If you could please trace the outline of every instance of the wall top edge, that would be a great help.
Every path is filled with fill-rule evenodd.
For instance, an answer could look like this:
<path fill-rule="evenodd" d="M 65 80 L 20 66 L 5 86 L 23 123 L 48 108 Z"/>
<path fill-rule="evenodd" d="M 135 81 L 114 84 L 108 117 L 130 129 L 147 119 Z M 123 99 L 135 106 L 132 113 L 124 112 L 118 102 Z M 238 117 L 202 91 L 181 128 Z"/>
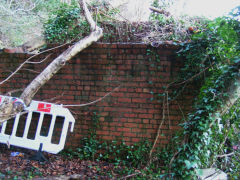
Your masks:
<path fill-rule="evenodd" d="M 129 42 L 114 43 L 110 43 L 96 42 L 89 46 L 88 48 L 128 48 L 151 48 L 149 47 L 156 48 L 173 49 L 177 49 L 180 47 L 180 43 L 176 43 L 167 41 L 165 42 L 155 42 L 151 44 L 143 43 L 137 43 L 133 42 L 127 43 Z M 15 55 L 19 54 L 32 55 L 37 54 L 35 53 L 24 52 L 21 48 L 17 47 L 15 48 L 8 48 L 0 49 L 0 54 L 15 54 Z M 46 50 L 50 48 L 56 48 L 62 44 L 57 44 L 55 43 L 53 44 L 47 44 L 47 48 L 43 49 Z M 62 49 L 68 49 L 66 48 L 70 46 L 73 44 L 63 44 L 64 45 L 59 48 Z"/>

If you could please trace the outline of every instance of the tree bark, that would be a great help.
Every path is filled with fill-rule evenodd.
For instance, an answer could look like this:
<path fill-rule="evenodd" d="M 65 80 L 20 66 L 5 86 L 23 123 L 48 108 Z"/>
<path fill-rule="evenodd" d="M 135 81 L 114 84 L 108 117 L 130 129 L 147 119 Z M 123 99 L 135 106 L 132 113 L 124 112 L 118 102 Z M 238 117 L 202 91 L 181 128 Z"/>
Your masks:
<path fill-rule="evenodd" d="M 0 105 L 0 122 L 3 122 L 11 118 L 24 109 L 24 106 L 28 106 L 31 102 L 34 96 L 43 85 L 51 79 L 53 75 L 57 73 L 65 64 L 68 61 L 78 53 L 102 37 L 103 33 L 102 29 L 96 25 L 96 24 L 92 18 L 90 13 L 86 5 L 85 0 L 79 0 L 79 3 L 82 8 L 84 12 L 85 17 L 89 24 L 91 29 L 91 31 L 90 35 L 84 38 L 73 45 L 66 50 L 56 58 L 37 76 L 24 90 L 20 97 L 20 98 L 24 103 L 24 104 L 20 106 L 18 100 L 18 108 L 12 108 L 14 107 L 14 103 L 10 98 Z"/>
<path fill-rule="evenodd" d="M 102 30 L 99 28 L 98 30 L 93 32 L 88 36 L 76 43 L 65 51 L 55 59 L 54 59 L 52 63 L 51 63 L 29 84 L 23 92 L 20 97 L 20 99 L 22 99 L 26 105 L 27 106 L 29 105 L 32 99 L 37 92 L 47 81 L 51 79 L 53 75 L 57 73 L 65 64 L 68 61 L 78 53 L 99 39 L 102 35 Z"/>

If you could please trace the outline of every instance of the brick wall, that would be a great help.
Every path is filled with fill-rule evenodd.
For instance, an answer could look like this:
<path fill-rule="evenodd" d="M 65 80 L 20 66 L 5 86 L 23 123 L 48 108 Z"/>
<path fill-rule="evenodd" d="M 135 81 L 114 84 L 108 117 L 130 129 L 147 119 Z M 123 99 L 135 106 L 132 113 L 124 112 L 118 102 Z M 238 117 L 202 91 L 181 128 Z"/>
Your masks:
<path fill-rule="evenodd" d="M 80 53 L 75 57 L 42 88 L 38 92 L 34 99 L 63 104 L 80 104 L 90 102 L 102 97 L 113 90 L 117 87 L 120 87 L 110 95 L 98 103 L 88 106 L 75 108 L 70 108 L 76 119 L 74 133 L 68 133 L 67 147 L 71 146 L 76 147 L 80 142 L 81 138 L 87 136 L 90 129 L 99 123 L 96 131 L 98 138 L 106 140 L 124 140 L 129 143 L 134 143 L 146 138 L 153 141 L 156 135 L 158 127 L 162 120 L 162 102 L 156 99 L 157 94 L 164 92 L 165 87 L 176 78 L 183 60 L 177 58 L 175 53 L 178 47 L 171 45 L 163 45 L 157 48 L 152 47 L 144 44 L 105 44 L 97 43 L 92 45 Z M 188 88 L 185 94 L 169 104 L 169 111 L 165 110 L 166 118 L 161 127 L 161 134 L 158 143 L 162 145 L 167 144 L 175 130 L 179 129 L 178 125 L 182 120 L 184 113 L 190 110 L 193 97 L 192 93 L 194 88 Z M 55 57 L 67 47 L 62 47 L 33 58 L 31 61 L 40 61 L 49 56 L 42 64 L 26 64 L 21 71 L 16 74 L 13 78 L 6 83 L 0 86 L 0 90 L 2 94 L 19 88 L 19 92 L 14 92 L 12 96 L 20 96 L 22 87 L 23 88 Z M 24 54 L 0 53 L 0 61 L 1 79 L 8 76 L 12 71 L 30 55 Z M 156 56 L 149 55 L 149 50 L 159 56 L 159 61 L 155 60 Z"/>

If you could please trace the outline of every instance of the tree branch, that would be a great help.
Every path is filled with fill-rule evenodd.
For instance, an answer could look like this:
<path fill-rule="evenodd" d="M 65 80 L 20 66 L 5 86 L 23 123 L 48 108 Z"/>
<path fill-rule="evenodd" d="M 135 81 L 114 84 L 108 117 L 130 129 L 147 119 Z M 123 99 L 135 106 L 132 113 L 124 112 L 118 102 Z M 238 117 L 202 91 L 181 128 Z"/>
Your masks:
<path fill-rule="evenodd" d="M 91 32 L 90 35 L 77 42 L 66 50 L 51 62 L 24 90 L 20 97 L 24 103 L 21 107 L 22 108 L 17 108 L 17 112 L 14 108 L 13 110 L 14 104 L 9 97 L 8 101 L 7 98 L 4 104 L 0 105 L 0 118 L 0 122 L 2 122 L 9 119 L 13 115 L 11 114 L 16 114 L 24 110 L 25 105 L 28 106 L 31 102 L 34 96 L 42 86 L 52 78 L 54 74 L 56 74 L 65 64 L 68 61 L 78 53 L 90 45 L 94 42 L 101 38 L 103 34 L 103 30 L 99 27 L 96 24 L 92 18 L 90 13 L 86 5 L 85 0 L 80 0 L 79 3 L 82 8 L 84 12 L 84 14 L 91 28 Z M 23 65 L 19 67 L 21 68 Z M 1 116 L 2 113 L 3 116 Z"/>
<path fill-rule="evenodd" d="M 105 95 L 102 97 L 88 103 L 82 104 L 72 104 L 70 105 L 68 104 L 62 106 L 66 107 L 81 107 L 91 105 L 96 103 L 102 100 L 113 93 L 114 92 L 119 89 L 120 86 L 119 86 L 117 87 L 113 90 L 114 91 L 109 92 Z"/>
<path fill-rule="evenodd" d="M 103 33 L 102 29 L 97 26 L 96 25 L 91 16 L 89 10 L 88 10 L 86 5 L 85 0 L 80 0 L 79 3 L 83 9 L 84 11 L 85 16 L 87 20 L 90 25 L 92 31 L 90 35 L 79 41 L 70 47 L 55 59 L 54 58 L 53 62 L 48 65 L 41 74 L 40 74 L 29 84 L 20 97 L 28 107 L 32 99 L 37 92 L 47 81 L 51 79 L 53 75 L 57 73 L 65 64 L 68 61 L 78 53 L 90 45 L 94 42 L 95 42 L 102 37 Z"/>
<path fill-rule="evenodd" d="M 154 12 L 156 12 L 160 14 L 165 14 L 163 15 L 169 16 L 170 14 L 170 13 L 164 10 L 156 8 L 151 6 L 149 9 Z"/>

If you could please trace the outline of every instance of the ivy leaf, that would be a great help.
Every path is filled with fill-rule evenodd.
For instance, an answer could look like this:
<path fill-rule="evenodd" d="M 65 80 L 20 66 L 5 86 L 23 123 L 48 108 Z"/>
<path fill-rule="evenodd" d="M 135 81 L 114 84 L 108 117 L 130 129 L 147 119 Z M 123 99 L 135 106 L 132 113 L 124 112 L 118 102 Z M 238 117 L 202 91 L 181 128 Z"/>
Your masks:
<path fill-rule="evenodd" d="M 185 160 L 184 163 L 186 164 L 186 168 L 189 169 L 192 167 L 191 162 L 187 160 Z"/>
<path fill-rule="evenodd" d="M 197 165 L 196 162 L 191 162 L 188 160 L 184 160 L 185 165 L 186 163 L 186 168 L 189 169 L 193 168 Z"/>
<path fill-rule="evenodd" d="M 239 63 L 240 62 L 240 58 L 236 58 L 235 60 L 234 58 L 234 63 Z"/>

